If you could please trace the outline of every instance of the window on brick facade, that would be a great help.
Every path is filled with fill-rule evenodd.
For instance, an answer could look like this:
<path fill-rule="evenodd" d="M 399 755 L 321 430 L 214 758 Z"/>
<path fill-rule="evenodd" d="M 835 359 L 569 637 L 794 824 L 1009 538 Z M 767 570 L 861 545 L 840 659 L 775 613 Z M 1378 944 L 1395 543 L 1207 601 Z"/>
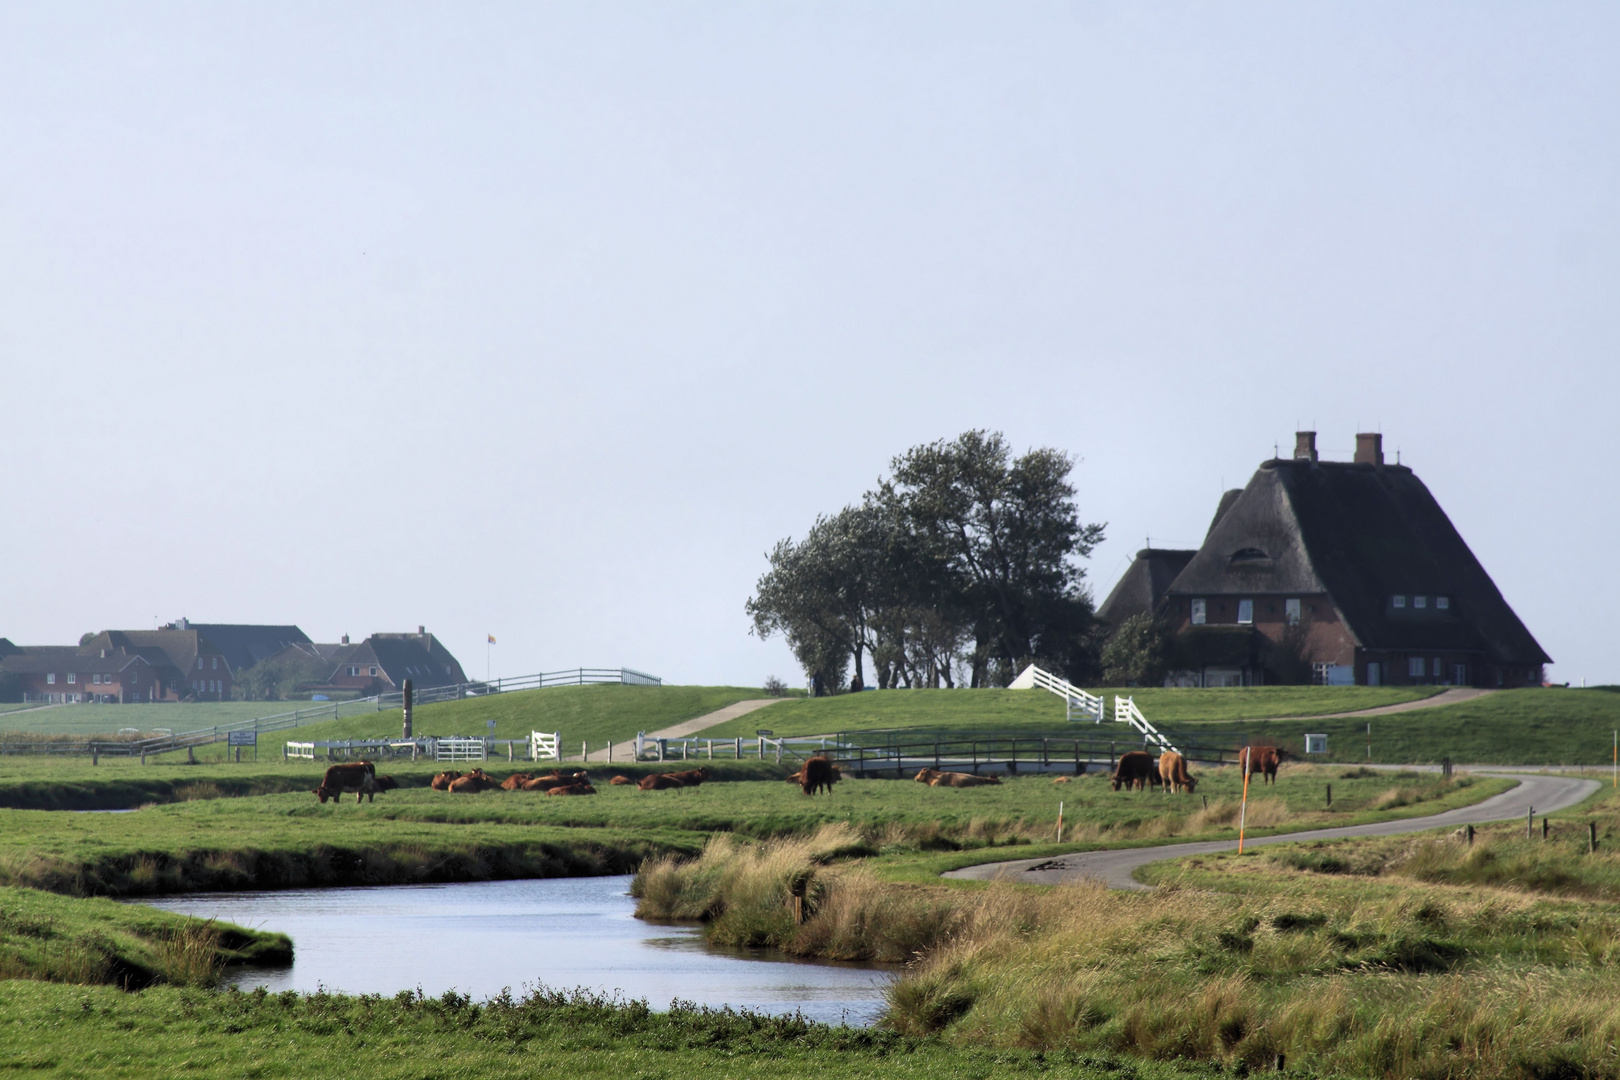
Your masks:
<path fill-rule="evenodd" d="M 1426 662 L 1424 657 L 1409 657 L 1409 677 L 1418 678 L 1426 677 Z"/>
<path fill-rule="evenodd" d="M 204 664 L 203 658 L 200 655 L 197 659 L 197 669 L 202 671 Z"/>
<path fill-rule="evenodd" d="M 1284 599 L 1285 621 L 1291 625 L 1297 625 L 1301 620 L 1301 600 L 1297 598 Z"/>
<path fill-rule="evenodd" d="M 1207 601 L 1203 599 L 1195 599 L 1191 601 L 1191 623 L 1194 625 L 1205 625 L 1207 618 Z"/>
<path fill-rule="evenodd" d="M 1417 595 L 1413 597 L 1413 607 L 1416 609 L 1425 609 L 1427 606 L 1427 597 L 1422 595 Z"/>
<path fill-rule="evenodd" d="M 1435 606 L 1437 610 L 1449 610 L 1450 602 L 1449 597 L 1445 596 L 1437 596 L 1435 599 Z"/>
<path fill-rule="evenodd" d="M 211 670 L 218 670 L 218 658 L 216 657 L 211 660 Z"/>
<path fill-rule="evenodd" d="M 46 683 L 53 686 L 56 682 L 56 677 L 55 673 L 48 673 L 46 677 Z"/>
<path fill-rule="evenodd" d="M 378 669 L 374 666 L 369 668 L 369 675 L 374 677 L 378 674 Z"/>
<path fill-rule="evenodd" d="M 1250 599 L 1240 599 L 1238 603 L 1237 622 L 1244 625 L 1252 625 L 1254 618 L 1254 601 Z"/>
<path fill-rule="evenodd" d="M 1397 594 L 1392 597 L 1392 604 L 1395 609 L 1404 609 L 1406 605 L 1406 599 L 1405 595 Z"/>
<path fill-rule="evenodd" d="M 69 672 L 71 673 L 67 673 L 67 683 L 72 684 L 76 683 L 76 673 Z"/>

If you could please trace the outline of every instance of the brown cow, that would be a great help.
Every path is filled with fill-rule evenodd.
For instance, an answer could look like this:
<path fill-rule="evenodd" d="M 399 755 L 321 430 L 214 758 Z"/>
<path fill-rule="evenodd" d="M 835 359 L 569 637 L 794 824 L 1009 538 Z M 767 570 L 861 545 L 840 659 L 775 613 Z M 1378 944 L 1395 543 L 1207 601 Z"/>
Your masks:
<path fill-rule="evenodd" d="M 1194 792 L 1197 781 L 1188 771 L 1185 758 L 1178 752 L 1168 750 L 1162 753 L 1158 761 L 1158 768 L 1161 781 L 1167 790 L 1179 793 L 1184 789 L 1189 794 Z"/>
<path fill-rule="evenodd" d="M 462 775 L 459 771 L 443 771 L 435 774 L 430 783 L 430 789 L 441 791 L 448 791 L 450 783 Z"/>
<path fill-rule="evenodd" d="M 801 766 L 799 770 L 784 778 L 789 783 L 802 786 L 803 782 L 803 767 Z M 841 769 L 837 764 L 831 764 L 831 773 L 833 782 L 837 782 L 843 780 Z"/>
<path fill-rule="evenodd" d="M 1262 774 L 1265 782 L 1275 783 L 1278 770 L 1281 762 L 1286 755 L 1286 751 L 1272 745 L 1254 745 L 1240 749 L 1238 756 L 1239 768 L 1248 772 L 1250 776 Z M 1252 764 L 1249 763 L 1252 754 Z"/>
<path fill-rule="evenodd" d="M 450 782 L 449 791 L 453 793 L 475 793 L 498 788 L 500 784 L 489 776 L 480 768 L 474 768 L 472 771 Z"/>
<path fill-rule="evenodd" d="M 512 791 L 521 789 L 524 783 L 531 778 L 530 774 L 522 773 L 515 773 L 503 780 L 500 785 L 503 790 Z"/>
<path fill-rule="evenodd" d="M 801 787 L 805 795 L 814 796 L 820 789 L 825 789 L 829 796 L 833 793 L 835 767 L 829 759 L 823 756 L 816 756 L 806 760 L 801 768 Z"/>
<path fill-rule="evenodd" d="M 610 785 L 631 785 L 635 783 L 629 777 L 622 775 L 615 775 L 609 780 Z"/>
<path fill-rule="evenodd" d="M 639 790 L 643 791 L 672 789 L 686 786 L 671 773 L 651 773 L 641 779 L 637 785 Z"/>
<path fill-rule="evenodd" d="M 574 784 L 585 784 L 589 782 L 588 774 L 584 769 L 569 773 L 554 772 L 546 775 L 534 777 L 523 783 L 522 790 L 529 791 L 548 791 L 554 788 Z"/>
<path fill-rule="evenodd" d="M 1118 791 L 1122 786 L 1128 789 L 1143 790 L 1151 784 L 1158 785 L 1158 775 L 1152 755 L 1144 751 L 1130 751 L 1120 756 L 1116 764 L 1115 771 L 1110 778 L 1111 790 Z"/>
<path fill-rule="evenodd" d="M 923 768 L 913 779 L 937 787 L 963 788 L 977 786 L 1000 785 L 1001 781 L 998 777 L 980 776 L 972 774 Z"/>
<path fill-rule="evenodd" d="M 357 804 L 364 798 L 374 802 L 374 793 L 379 790 L 388 790 L 398 786 L 392 777 L 386 778 L 387 784 L 383 785 L 375 775 L 373 763 L 363 761 L 358 763 L 336 764 L 328 767 L 319 786 L 312 790 L 322 804 L 330 798 L 335 801 L 344 793 L 355 792 Z"/>
<path fill-rule="evenodd" d="M 554 787 L 547 791 L 548 796 L 594 795 L 596 791 L 594 787 L 587 783 L 578 783 Z"/>
<path fill-rule="evenodd" d="M 697 769 L 680 772 L 667 774 L 680 781 L 684 786 L 699 786 L 711 776 L 711 770 L 705 766 Z"/>

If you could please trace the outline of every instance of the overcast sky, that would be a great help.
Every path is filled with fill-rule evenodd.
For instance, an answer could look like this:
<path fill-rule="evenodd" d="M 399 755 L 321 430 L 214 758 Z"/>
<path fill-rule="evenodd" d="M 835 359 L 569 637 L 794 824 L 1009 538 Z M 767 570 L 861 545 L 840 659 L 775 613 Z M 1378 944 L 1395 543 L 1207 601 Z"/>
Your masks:
<path fill-rule="evenodd" d="M 1379 430 L 1433 491 L 1566 680 L 1620 681 L 1614 634 L 1617 428 L 1617 29 L 1615 4 L 602 3 L 77 4 L 0 2 L 0 635 L 30 645 L 170 620 L 296 623 L 318 640 L 427 625 L 478 675 L 491 632 L 494 674 L 624 664 L 682 683 L 804 682 L 785 645 L 751 638 L 743 609 L 771 544 L 861 496 L 904 448 L 979 427 L 1074 454 L 1082 520 L 1108 523 L 1088 576 L 1099 602 L 1142 543 L 1196 547 L 1224 487 L 1238 486 L 1300 426 L 1317 428 L 1326 457 L 1350 458 L 1356 430 Z"/>

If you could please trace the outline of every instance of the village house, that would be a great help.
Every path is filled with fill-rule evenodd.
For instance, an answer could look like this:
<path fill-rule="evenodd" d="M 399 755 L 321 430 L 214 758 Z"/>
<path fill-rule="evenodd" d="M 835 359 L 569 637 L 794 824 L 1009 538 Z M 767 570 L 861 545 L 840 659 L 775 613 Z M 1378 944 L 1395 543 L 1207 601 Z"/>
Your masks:
<path fill-rule="evenodd" d="M 399 690 L 408 678 L 417 689 L 468 682 L 460 663 L 436 638 L 419 625 L 417 633 L 391 632 L 374 633 L 359 643 L 351 644 L 346 634 L 338 644 L 312 643 L 290 645 L 275 658 L 281 661 L 291 659 L 296 654 L 316 660 L 331 672 L 321 682 L 298 684 L 301 692 L 352 693 L 365 697 Z"/>
<path fill-rule="evenodd" d="M 1224 494 L 1202 545 L 1196 552 L 1143 550 L 1098 612 L 1114 626 L 1133 614 L 1149 611 L 1164 620 L 1174 635 L 1174 667 L 1166 685 L 1236 686 L 1309 681 L 1339 685 L 1444 685 L 1502 687 L 1539 685 L 1550 659 L 1521 622 L 1425 485 L 1409 467 L 1384 461 L 1381 434 L 1359 434 L 1353 462 L 1320 461 L 1314 432 L 1299 432 L 1293 458 L 1264 461 L 1245 488 Z"/>
<path fill-rule="evenodd" d="M 0 650 L 0 671 L 16 678 L 23 701 L 58 704 L 151 702 L 189 700 L 226 700 L 230 696 L 231 674 L 221 655 L 197 631 L 103 631 L 77 646 L 13 646 L 8 640 Z"/>

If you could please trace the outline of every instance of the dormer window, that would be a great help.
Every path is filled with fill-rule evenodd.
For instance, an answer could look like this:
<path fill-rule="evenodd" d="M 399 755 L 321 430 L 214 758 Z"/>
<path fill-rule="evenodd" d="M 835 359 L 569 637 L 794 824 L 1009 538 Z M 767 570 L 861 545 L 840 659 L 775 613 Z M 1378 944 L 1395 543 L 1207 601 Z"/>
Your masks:
<path fill-rule="evenodd" d="M 1298 625 L 1301 620 L 1301 600 L 1297 598 L 1286 598 L 1285 603 L 1285 621 L 1290 625 Z"/>
<path fill-rule="evenodd" d="M 1254 621 L 1254 601 L 1250 599 L 1240 599 L 1238 603 L 1237 616 L 1237 622 L 1242 625 L 1252 625 Z"/>
<path fill-rule="evenodd" d="M 1190 621 L 1192 625 L 1205 625 L 1207 620 L 1207 603 L 1205 599 L 1200 598 L 1191 600 L 1191 616 Z"/>
<path fill-rule="evenodd" d="M 1406 595 L 1397 594 L 1392 597 L 1392 606 L 1396 609 L 1404 609 L 1406 606 Z"/>
<path fill-rule="evenodd" d="M 1427 597 L 1423 595 L 1415 595 L 1413 598 L 1413 607 L 1416 609 L 1425 609 L 1427 606 Z"/>

